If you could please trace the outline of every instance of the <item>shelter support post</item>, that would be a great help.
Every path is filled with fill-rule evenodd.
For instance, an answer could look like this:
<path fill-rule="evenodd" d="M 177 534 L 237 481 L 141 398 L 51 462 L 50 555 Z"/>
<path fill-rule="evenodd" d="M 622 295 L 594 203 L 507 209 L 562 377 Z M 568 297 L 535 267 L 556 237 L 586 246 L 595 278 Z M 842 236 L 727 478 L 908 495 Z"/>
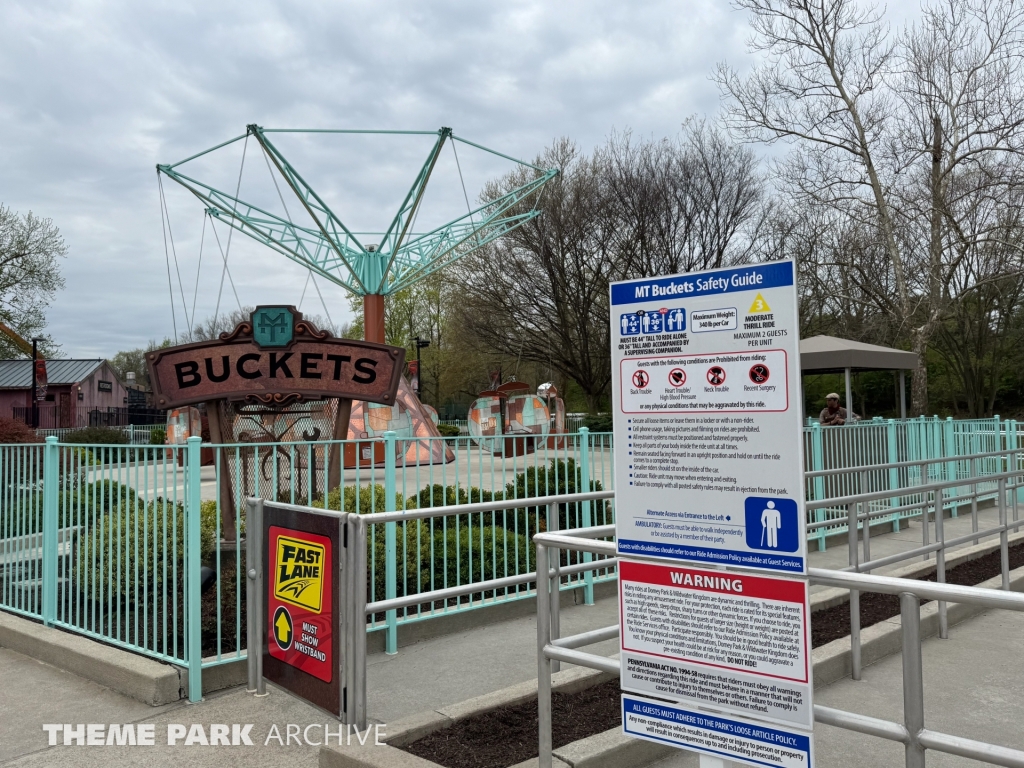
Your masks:
<path fill-rule="evenodd" d="M 845 406 L 847 410 L 847 422 L 850 423 L 854 414 L 853 406 L 851 372 L 851 367 L 845 367 Z"/>
<path fill-rule="evenodd" d="M 900 407 L 900 418 L 904 420 L 906 419 L 906 396 L 905 392 L 906 386 L 905 370 L 899 370 L 899 377 Z"/>

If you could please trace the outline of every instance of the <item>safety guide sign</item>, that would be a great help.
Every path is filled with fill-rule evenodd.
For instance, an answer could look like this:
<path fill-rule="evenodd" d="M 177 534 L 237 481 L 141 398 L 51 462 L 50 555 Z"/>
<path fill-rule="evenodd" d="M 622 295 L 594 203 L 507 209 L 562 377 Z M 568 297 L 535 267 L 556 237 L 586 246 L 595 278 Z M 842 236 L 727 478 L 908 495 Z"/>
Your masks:
<path fill-rule="evenodd" d="M 811 727 L 813 722 L 810 639 L 807 602 L 807 583 L 801 580 L 726 571 L 699 570 L 659 563 L 619 560 L 620 593 L 621 689 L 729 712 L 754 715 L 773 722 Z"/>
<path fill-rule="evenodd" d="M 803 524 L 799 336 L 794 263 L 783 261 L 745 267 L 612 283 L 612 356 L 617 539 L 619 554 L 806 574 L 806 537 Z"/>
<path fill-rule="evenodd" d="M 781 768 L 810 768 L 812 764 L 812 741 L 810 735 L 714 715 L 623 693 L 622 698 L 623 727 L 626 733 L 637 737 L 755 766 L 771 766 Z"/>

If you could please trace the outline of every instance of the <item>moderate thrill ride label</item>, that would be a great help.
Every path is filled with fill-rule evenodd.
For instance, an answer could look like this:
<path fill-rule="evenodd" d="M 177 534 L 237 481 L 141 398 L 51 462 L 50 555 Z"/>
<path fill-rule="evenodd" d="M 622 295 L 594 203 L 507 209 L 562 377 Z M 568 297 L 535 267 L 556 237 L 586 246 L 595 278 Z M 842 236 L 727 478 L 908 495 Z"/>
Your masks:
<path fill-rule="evenodd" d="M 785 261 L 740 268 L 621 282 L 611 285 L 617 541 L 620 554 L 797 573 L 807 572 L 802 483 L 799 335 L 794 264 Z"/>

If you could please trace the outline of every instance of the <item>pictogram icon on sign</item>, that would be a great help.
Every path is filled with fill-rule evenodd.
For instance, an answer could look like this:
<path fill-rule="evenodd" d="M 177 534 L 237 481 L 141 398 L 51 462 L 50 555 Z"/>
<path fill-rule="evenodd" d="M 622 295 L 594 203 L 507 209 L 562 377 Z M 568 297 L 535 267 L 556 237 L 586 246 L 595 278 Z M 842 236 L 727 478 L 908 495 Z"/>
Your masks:
<path fill-rule="evenodd" d="M 282 650 L 287 650 L 291 646 L 293 635 L 293 620 L 288 610 L 283 606 L 279 606 L 276 611 L 274 616 L 273 627 L 274 637 L 277 644 Z"/>
<path fill-rule="evenodd" d="M 670 384 L 675 387 L 679 387 L 685 384 L 686 380 L 686 372 L 681 368 L 675 368 L 670 371 L 668 376 Z"/>
<path fill-rule="evenodd" d="M 726 371 L 720 366 L 712 366 L 707 373 L 707 380 L 711 385 L 716 386 L 723 384 L 726 378 Z"/>
<path fill-rule="evenodd" d="M 639 388 L 645 388 L 649 382 L 649 375 L 646 371 L 638 370 L 633 374 L 632 379 L 635 386 Z"/>
<path fill-rule="evenodd" d="M 749 377 L 752 383 L 760 385 L 765 383 L 769 380 L 770 372 L 767 366 L 763 364 L 756 364 L 749 370 Z"/>

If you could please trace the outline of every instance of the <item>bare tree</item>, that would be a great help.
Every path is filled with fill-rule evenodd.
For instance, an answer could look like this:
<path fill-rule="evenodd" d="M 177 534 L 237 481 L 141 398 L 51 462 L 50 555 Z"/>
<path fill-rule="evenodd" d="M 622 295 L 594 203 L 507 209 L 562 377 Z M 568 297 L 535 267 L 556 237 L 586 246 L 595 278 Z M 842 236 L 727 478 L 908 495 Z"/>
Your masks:
<path fill-rule="evenodd" d="M 544 214 L 463 261 L 459 267 L 463 288 L 463 323 L 484 345 L 515 358 L 547 363 L 580 386 L 592 411 L 598 408 L 610 381 L 608 303 L 608 281 L 615 268 L 614 222 L 604 186 L 606 175 L 602 160 L 584 156 L 572 142 L 562 138 L 535 161 L 537 166 L 558 168 L 561 175 L 547 186 L 541 204 Z M 526 181 L 519 170 L 485 187 L 483 199 L 491 199 Z"/>
<path fill-rule="evenodd" d="M 793 150 L 779 166 L 785 189 L 812 206 L 821 206 L 857 226 L 863 247 L 835 254 L 836 262 L 818 261 L 823 270 L 839 267 L 858 289 L 851 292 L 842 280 L 831 279 L 831 289 L 845 292 L 849 301 L 866 301 L 885 314 L 924 362 L 933 337 L 954 303 L 973 288 L 957 280 L 959 268 L 973 247 L 988 236 L 995 220 L 969 229 L 987 200 L 994 211 L 1007 203 L 999 191 L 1019 183 L 1016 157 L 1021 136 L 1021 12 L 1014 0 L 949 0 L 925 9 L 921 23 L 892 38 L 878 11 L 847 0 L 739 0 L 738 5 L 749 12 L 754 32 L 751 47 L 767 59 L 744 79 L 722 64 L 715 77 L 730 100 L 729 125 L 747 140 L 792 142 Z M 924 368 L 913 378 L 912 407 L 919 414 L 927 409 L 927 372 Z"/>
<path fill-rule="evenodd" d="M 55 295 L 65 284 L 60 272 L 58 259 L 67 255 L 68 248 L 52 220 L 40 218 L 29 212 L 23 216 L 0 204 L 0 320 L 26 339 L 41 335 L 44 339 L 44 354 L 53 355 L 57 347 L 48 336 L 42 336 L 45 325 L 45 311 Z M 0 356 L 19 357 L 24 353 L 10 340 L 0 333 Z"/>
<path fill-rule="evenodd" d="M 546 188 L 541 204 L 543 215 L 460 265 L 464 289 L 461 299 L 463 323 L 485 346 L 512 359 L 543 364 L 580 386 L 592 411 L 601 406 L 610 382 L 608 281 L 714 267 L 748 259 L 755 239 L 751 233 L 763 212 L 763 183 L 750 150 L 732 145 L 717 127 L 702 121 L 687 122 L 679 139 L 635 141 L 629 133 L 614 136 L 587 158 L 568 140 L 557 141 L 536 163 L 561 169 L 561 176 Z M 523 171 L 491 184 L 484 192 L 484 200 L 524 182 Z"/>

